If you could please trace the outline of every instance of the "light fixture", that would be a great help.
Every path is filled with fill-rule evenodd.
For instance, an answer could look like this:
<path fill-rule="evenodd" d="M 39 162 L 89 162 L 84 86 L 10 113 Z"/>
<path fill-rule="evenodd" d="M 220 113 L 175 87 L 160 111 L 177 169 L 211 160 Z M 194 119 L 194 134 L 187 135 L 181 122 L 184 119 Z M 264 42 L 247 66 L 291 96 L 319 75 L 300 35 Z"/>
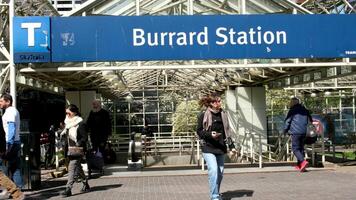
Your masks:
<path fill-rule="evenodd" d="M 133 97 L 131 93 L 129 94 L 125 97 L 125 98 L 127 102 L 131 103 L 133 101 Z"/>
<path fill-rule="evenodd" d="M 326 91 L 324 94 L 324 96 L 330 96 L 331 94 L 331 92 L 330 91 Z"/>

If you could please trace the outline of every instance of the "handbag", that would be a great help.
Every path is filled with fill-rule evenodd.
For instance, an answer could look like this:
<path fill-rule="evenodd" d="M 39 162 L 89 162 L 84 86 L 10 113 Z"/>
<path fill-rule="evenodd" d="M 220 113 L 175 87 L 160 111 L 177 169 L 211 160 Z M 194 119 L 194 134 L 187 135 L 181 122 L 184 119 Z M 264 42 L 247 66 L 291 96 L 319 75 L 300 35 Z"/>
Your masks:
<path fill-rule="evenodd" d="M 83 147 L 72 146 L 68 146 L 68 156 L 73 157 L 80 157 L 84 156 L 84 151 Z"/>
<path fill-rule="evenodd" d="M 68 151 L 67 155 L 70 157 L 83 157 L 84 155 L 84 149 L 83 147 L 75 146 L 70 146 L 70 140 L 68 135 L 67 139 L 68 137 Z"/>
<path fill-rule="evenodd" d="M 306 136 L 304 142 L 306 144 L 314 144 L 317 140 L 317 136 L 316 127 L 311 123 L 313 122 L 308 122 L 307 127 Z"/>
<path fill-rule="evenodd" d="M 316 131 L 316 127 L 310 122 L 307 124 L 307 128 L 306 137 L 316 137 L 317 135 Z"/>

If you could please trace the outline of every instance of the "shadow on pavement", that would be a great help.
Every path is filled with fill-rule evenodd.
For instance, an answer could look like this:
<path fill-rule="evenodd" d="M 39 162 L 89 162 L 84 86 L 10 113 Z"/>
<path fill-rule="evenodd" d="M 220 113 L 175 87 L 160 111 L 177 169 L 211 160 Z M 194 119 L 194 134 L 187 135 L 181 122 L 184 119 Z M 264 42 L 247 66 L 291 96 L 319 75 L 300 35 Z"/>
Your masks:
<path fill-rule="evenodd" d="M 233 198 L 242 197 L 246 196 L 247 197 L 251 197 L 253 196 L 253 192 L 255 191 L 252 190 L 236 190 L 232 191 L 227 191 L 222 193 L 223 200 L 231 200 Z"/>
<path fill-rule="evenodd" d="M 26 194 L 26 200 L 32 200 L 37 199 L 35 200 L 42 199 L 48 199 L 53 197 L 60 196 L 63 191 L 64 191 L 66 186 L 67 180 L 60 180 L 56 181 L 48 181 L 42 182 L 42 186 L 40 191 L 34 191 L 28 194 Z M 104 185 L 91 187 L 91 192 L 106 190 L 113 188 L 117 188 L 122 186 L 122 184 L 114 184 L 112 185 Z M 73 193 L 72 197 L 73 196 L 74 196 L 82 194 L 83 193 Z"/>
<path fill-rule="evenodd" d="M 91 192 L 94 191 L 108 190 L 108 189 L 121 187 L 123 185 L 121 184 L 114 184 L 112 185 L 108 185 L 96 186 L 91 188 Z"/>

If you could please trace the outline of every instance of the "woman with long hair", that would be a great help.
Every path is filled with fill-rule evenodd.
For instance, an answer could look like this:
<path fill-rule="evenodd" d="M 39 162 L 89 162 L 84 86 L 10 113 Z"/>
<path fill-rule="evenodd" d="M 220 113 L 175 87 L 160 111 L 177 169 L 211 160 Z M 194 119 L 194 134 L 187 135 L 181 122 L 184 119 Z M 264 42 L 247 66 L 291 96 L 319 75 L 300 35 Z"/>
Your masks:
<path fill-rule="evenodd" d="M 202 147 L 203 157 L 207 164 L 208 170 L 208 175 L 210 192 L 210 196 L 211 200 L 221 200 L 222 198 L 220 194 L 220 187 L 223 176 L 224 166 L 224 159 L 227 152 L 227 145 L 232 153 L 236 154 L 235 146 L 231 138 L 232 133 L 229 125 L 227 113 L 221 109 L 221 98 L 215 93 L 210 95 L 209 95 L 202 98 L 199 103 L 207 109 L 199 115 L 198 120 L 197 133 L 202 143 Z"/>
<path fill-rule="evenodd" d="M 82 147 L 82 152 L 85 152 L 85 150 L 87 139 L 87 131 L 84 123 L 79 111 L 78 106 L 71 104 L 66 109 L 65 127 L 61 135 L 66 135 L 68 139 L 68 149 L 72 147 L 76 148 L 77 147 Z M 83 185 L 81 191 L 84 192 L 88 192 L 90 189 L 87 178 L 85 175 L 81 165 L 81 161 L 84 155 L 75 155 L 68 151 L 69 164 L 68 167 L 68 179 L 65 191 L 62 194 L 62 196 L 67 197 L 72 195 L 71 190 L 75 181 L 75 177 L 77 174 L 82 181 Z"/>

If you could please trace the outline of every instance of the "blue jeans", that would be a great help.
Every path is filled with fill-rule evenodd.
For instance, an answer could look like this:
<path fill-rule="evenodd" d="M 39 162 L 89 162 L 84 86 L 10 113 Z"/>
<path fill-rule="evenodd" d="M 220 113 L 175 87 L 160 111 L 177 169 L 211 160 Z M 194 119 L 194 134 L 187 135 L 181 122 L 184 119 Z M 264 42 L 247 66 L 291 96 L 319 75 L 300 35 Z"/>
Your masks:
<path fill-rule="evenodd" d="M 6 175 L 15 183 L 18 188 L 22 189 L 23 187 L 23 181 L 21 173 L 21 166 L 20 149 L 20 144 L 16 144 L 16 142 L 12 148 L 16 148 L 17 150 L 17 152 L 12 156 L 6 160 L 2 160 L 2 169 L 5 175 Z"/>
<path fill-rule="evenodd" d="M 206 161 L 208 169 L 208 175 L 210 191 L 210 196 L 211 200 L 220 200 L 221 198 L 219 193 L 220 191 L 220 187 L 223 176 L 224 166 L 224 160 L 225 156 L 224 154 L 220 155 L 216 155 L 211 153 L 203 153 L 204 160 Z"/>
<path fill-rule="evenodd" d="M 305 135 L 298 135 L 296 134 L 291 136 L 292 142 L 292 150 L 297 159 L 297 163 L 298 165 L 302 162 L 304 161 L 304 143 Z"/>

